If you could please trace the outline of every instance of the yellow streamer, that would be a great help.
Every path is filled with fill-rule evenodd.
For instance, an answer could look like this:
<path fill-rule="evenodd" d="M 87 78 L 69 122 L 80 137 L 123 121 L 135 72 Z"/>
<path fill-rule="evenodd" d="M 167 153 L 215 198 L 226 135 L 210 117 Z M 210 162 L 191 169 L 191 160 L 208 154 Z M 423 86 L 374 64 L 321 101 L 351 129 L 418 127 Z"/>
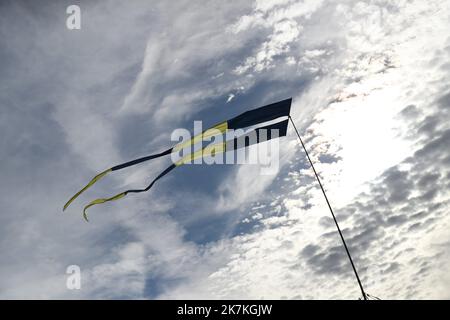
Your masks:
<path fill-rule="evenodd" d="M 127 192 L 123 192 L 121 193 L 116 195 L 110 198 L 102 198 L 91 201 L 88 205 L 84 207 L 83 211 L 83 215 L 84 219 L 88 222 L 89 221 L 88 218 L 86 211 L 88 208 L 94 205 L 99 204 L 105 203 L 105 202 L 117 200 L 122 198 L 125 197 L 126 193 Z"/>
<path fill-rule="evenodd" d="M 228 127 L 228 123 L 226 121 L 221 123 L 220 123 L 208 129 L 202 133 L 195 136 L 189 140 L 179 144 L 174 147 L 173 150 L 175 152 L 180 150 L 190 145 L 191 146 L 196 144 L 205 139 L 213 136 L 217 134 L 218 134 L 218 130 L 221 134 L 225 133 Z"/>
<path fill-rule="evenodd" d="M 190 163 L 196 159 L 203 157 L 206 157 L 225 152 L 226 146 L 226 142 L 220 142 L 215 144 L 209 145 L 202 149 L 188 155 L 182 158 L 182 159 L 175 163 L 176 167 L 184 164 Z"/>
<path fill-rule="evenodd" d="M 95 176 L 85 187 L 78 192 L 64 205 L 63 210 L 64 211 L 78 196 L 90 187 L 95 183 L 102 178 L 107 174 L 113 170 L 109 169 L 108 169 Z"/>

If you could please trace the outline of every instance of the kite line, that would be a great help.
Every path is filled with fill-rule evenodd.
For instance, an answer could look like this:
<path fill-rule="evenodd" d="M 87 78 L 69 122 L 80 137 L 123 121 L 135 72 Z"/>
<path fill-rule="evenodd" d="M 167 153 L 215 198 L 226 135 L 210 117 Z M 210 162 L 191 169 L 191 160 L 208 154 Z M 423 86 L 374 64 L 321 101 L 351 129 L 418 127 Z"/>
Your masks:
<path fill-rule="evenodd" d="M 300 141 L 301 145 L 303 148 L 311 166 L 314 172 L 315 176 L 323 194 L 325 199 L 334 221 L 337 229 L 350 262 L 355 275 L 362 294 L 364 300 L 368 299 L 367 295 L 364 290 L 362 283 L 360 279 L 352 258 L 349 250 L 346 243 L 334 213 L 322 184 L 311 159 L 304 144 L 296 127 L 295 124 L 290 115 L 288 117 L 290 120 Z"/>

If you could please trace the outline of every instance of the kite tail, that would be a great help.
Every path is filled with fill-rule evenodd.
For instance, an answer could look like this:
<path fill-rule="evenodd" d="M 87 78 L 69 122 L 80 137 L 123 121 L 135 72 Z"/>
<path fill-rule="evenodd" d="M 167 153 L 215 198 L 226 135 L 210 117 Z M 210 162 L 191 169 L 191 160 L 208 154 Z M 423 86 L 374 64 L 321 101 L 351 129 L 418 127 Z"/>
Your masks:
<path fill-rule="evenodd" d="M 88 222 L 89 221 L 88 218 L 86 211 L 88 208 L 94 205 L 116 200 L 120 199 L 126 196 L 127 192 L 123 192 L 121 193 L 109 198 L 102 198 L 91 201 L 88 205 L 84 207 L 83 211 L 83 215 L 84 219 Z"/>
<path fill-rule="evenodd" d="M 63 210 L 64 212 L 68 206 L 82 193 L 89 188 L 95 183 L 106 175 L 110 172 L 112 171 L 111 167 L 110 169 L 108 169 L 95 176 L 86 186 L 79 191 L 64 205 Z"/>
<path fill-rule="evenodd" d="M 79 191 L 64 205 L 63 210 L 64 212 L 68 206 L 81 194 L 89 188 L 95 183 L 109 173 L 113 171 L 115 171 L 123 169 L 140 163 L 146 161 L 166 155 L 171 153 L 171 152 L 173 148 L 172 148 L 160 153 L 140 158 L 121 164 L 113 167 L 102 172 L 97 175 L 83 188 Z M 116 199 L 111 199 L 114 200 Z"/>
<path fill-rule="evenodd" d="M 152 181 L 146 188 L 142 189 L 132 189 L 118 194 L 112 197 L 108 198 L 102 198 L 96 199 L 92 201 L 86 206 L 84 207 L 83 212 L 83 216 L 86 221 L 89 221 L 88 216 L 86 211 L 88 208 L 97 204 L 100 204 L 111 201 L 118 200 L 124 197 L 129 193 L 136 193 L 145 192 L 149 190 L 154 184 L 154 183 L 169 172 L 177 166 L 173 164 L 167 168 Z"/>

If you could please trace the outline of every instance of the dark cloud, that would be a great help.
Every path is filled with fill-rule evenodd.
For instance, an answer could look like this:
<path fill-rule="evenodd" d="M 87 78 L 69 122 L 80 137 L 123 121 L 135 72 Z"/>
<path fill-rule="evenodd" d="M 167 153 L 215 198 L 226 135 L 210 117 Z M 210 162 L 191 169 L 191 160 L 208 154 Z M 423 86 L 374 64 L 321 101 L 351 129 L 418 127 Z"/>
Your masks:
<path fill-rule="evenodd" d="M 421 113 L 417 106 L 413 105 L 409 105 L 403 109 L 400 113 L 400 115 L 408 119 L 414 119 L 418 117 Z"/>
<path fill-rule="evenodd" d="M 303 249 L 300 254 L 301 254 L 301 256 L 305 258 L 309 258 L 315 255 L 320 249 L 320 247 L 319 246 L 310 244 L 303 248 Z"/>
<path fill-rule="evenodd" d="M 428 173 L 423 175 L 418 181 L 418 187 L 420 188 L 424 188 L 428 187 L 433 184 L 436 185 L 436 183 L 440 177 L 442 175 L 438 172 L 434 172 L 436 173 Z"/>
<path fill-rule="evenodd" d="M 337 162 L 343 159 L 339 156 L 332 155 L 328 154 L 323 154 L 319 156 L 319 161 L 322 163 L 330 163 Z"/>

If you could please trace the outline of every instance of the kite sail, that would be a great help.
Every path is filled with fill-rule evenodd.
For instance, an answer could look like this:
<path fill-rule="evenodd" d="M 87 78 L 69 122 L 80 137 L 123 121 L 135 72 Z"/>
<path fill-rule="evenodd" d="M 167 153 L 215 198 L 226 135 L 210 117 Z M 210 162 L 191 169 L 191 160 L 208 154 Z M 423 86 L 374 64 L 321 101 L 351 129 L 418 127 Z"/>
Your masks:
<path fill-rule="evenodd" d="M 273 123 L 253 129 L 238 137 L 222 142 L 210 145 L 200 150 L 190 153 L 168 167 L 155 178 L 146 188 L 140 189 L 131 189 L 120 193 L 109 198 L 102 198 L 94 200 L 84 207 L 83 216 L 87 222 L 89 220 L 86 211 L 90 206 L 120 199 L 131 193 L 139 193 L 148 191 L 155 183 L 158 180 L 178 166 L 189 163 L 196 159 L 223 152 L 223 153 L 245 147 L 275 138 L 285 136 L 287 131 L 288 121 L 292 99 L 290 98 L 285 100 L 274 103 L 255 109 L 247 111 L 229 120 L 217 124 L 188 140 L 180 143 L 160 153 L 147 156 L 123 163 L 110 168 L 96 175 L 90 182 L 67 201 L 63 208 L 63 211 L 80 195 L 98 181 L 111 172 L 119 170 L 147 161 L 164 156 L 169 155 L 173 152 L 177 152 L 189 146 L 193 146 L 207 138 L 220 134 L 224 134 L 229 130 L 243 129 L 275 120 L 282 117 L 286 117 L 286 119 L 279 122 Z M 277 135 L 272 136 L 272 130 L 276 130 Z M 247 139 L 252 136 L 257 139 Z"/>

